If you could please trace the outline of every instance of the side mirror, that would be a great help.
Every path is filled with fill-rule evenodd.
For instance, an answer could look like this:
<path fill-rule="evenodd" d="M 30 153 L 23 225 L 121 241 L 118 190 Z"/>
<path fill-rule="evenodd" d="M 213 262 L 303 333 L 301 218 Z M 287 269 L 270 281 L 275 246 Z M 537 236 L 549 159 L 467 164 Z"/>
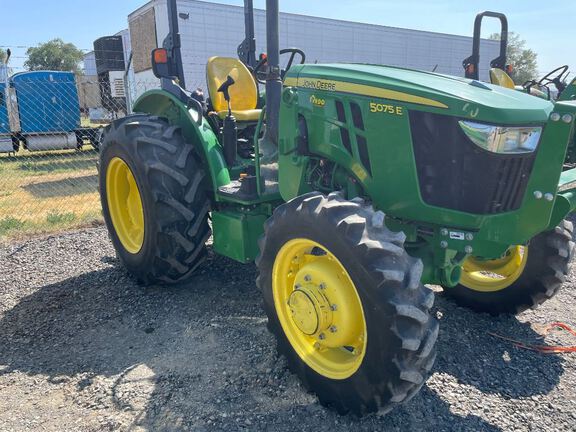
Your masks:
<path fill-rule="evenodd" d="M 169 55 L 167 50 L 164 48 L 157 48 L 152 51 L 152 67 L 154 75 L 158 78 L 173 78 L 178 74 Z"/>

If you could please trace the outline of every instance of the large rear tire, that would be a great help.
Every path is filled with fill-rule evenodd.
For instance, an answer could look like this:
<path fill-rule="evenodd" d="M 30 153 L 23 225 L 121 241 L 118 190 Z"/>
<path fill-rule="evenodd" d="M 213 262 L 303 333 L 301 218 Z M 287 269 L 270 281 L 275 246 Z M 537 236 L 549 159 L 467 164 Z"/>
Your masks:
<path fill-rule="evenodd" d="M 544 232 L 534 237 L 527 246 L 514 246 L 500 259 L 483 261 L 473 257 L 465 262 L 460 283 L 456 287 L 443 289 L 456 303 L 479 312 L 485 312 L 493 315 L 502 314 L 517 314 L 529 308 L 533 308 L 552 298 L 559 290 L 566 279 L 574 245 L 572 238 L 573 226 L 571 222 L 564 220 L 553 230 Z"/>
<path fill-rule="evenodd" d="M 114 247 L 128 271 L 144 284 L 161 283 L 169 284 L 183 282 L 191 276 L 206 255 L 205 243 L 210 235 L 210 229 L 207 221 L 210 204 L 207 192 L 206 176 L 192 146 L 184 141 L 180 127 L 170 125 L 165 119 L 144 115 L 134 115 L 115 121 L 107 130 L 100 150 L 100 175 L 99 182 L 103 213 Z"/>
<path fill-rule="evenodd" d="M 335 193 L 326 197 L 318 193 L 309 193 L 279 206 L 266 224 L 257 265 L 259 270 L 258 285 L 263 293 L 269 328 L 276 338 L 279 352 L 286 356 L 290 370 L 297 374 L 307 388 L 316 393 L 322 404 L 336 409 L 341 415 L 349 412 L 359 415 L 377 411 L 386 412 L 410 398 L 420 389 L 432 367 L 436 354 L 435 345 L 438 333 L 438 322 L 429 314 L 435 294 L 420 283 L 422 262 L 409 256 L 403 247 L 405 236 L 388 230 L 370 207 L 344 200 Z"/>

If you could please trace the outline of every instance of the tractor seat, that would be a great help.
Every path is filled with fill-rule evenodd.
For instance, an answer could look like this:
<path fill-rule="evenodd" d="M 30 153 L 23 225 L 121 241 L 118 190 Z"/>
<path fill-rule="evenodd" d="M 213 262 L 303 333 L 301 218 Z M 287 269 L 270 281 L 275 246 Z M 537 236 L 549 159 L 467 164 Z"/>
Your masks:
<path fill-rule="evenodd" d="M 511 89 L 515 89 L 515 85 L 513 81 L 508 74 L 504 71 L 500 69 L 496 68 L 491 68 L 489 72 L 490 78 L 491 83 L 499 86 Z"/>
<path fill-rule="evenodd" d="M 232 115 L 240 122 L 258 122 L 261 113 L 261 109 L 257 109 L 258 95 L 257 85 L 252 75 L 245 65 L 239 59 L 224 57 L 212 57 L 207 61 L 206 71 L 208 88 L 212 106 L 220 118 L 224 119 L 228 115 L 227 103 L 222 92 L 218 92 L 218 88 L 226 80 L 229 74 L 236 82 L 229 89 L 232 111 Z"/>

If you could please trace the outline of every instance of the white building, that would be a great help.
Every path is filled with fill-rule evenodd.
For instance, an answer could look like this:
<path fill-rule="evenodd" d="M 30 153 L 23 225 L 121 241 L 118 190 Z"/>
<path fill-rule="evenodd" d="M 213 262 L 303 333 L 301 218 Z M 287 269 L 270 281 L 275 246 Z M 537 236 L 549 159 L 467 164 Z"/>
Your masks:
<path fill-rule="evenodd" d="M 435 71 L 463 77 L 462 61 L 472 53 L 472 37 L 429 32 L 285 13 L 280 13 L 280 47 L 298 47 L 306 53 L 308 63 L 347 62 L 381 64 Z M 214 55 L 236 57 L 237 47 L 244 38 L 244 15 L 242 7 L 195 0 L 178 0 L 179 23 L 182 40 L 182 54 L 187 88 L 205 87 L 205 65 L 208 58 Z M 134 82 L 131 86 L 134 90 L 135 96 L 150 88 L 157 88 L 160 82 L 153 75 L 151 68 L 151 49 L 161 46 L 168 32 L 168 22 L 166 0 L 153 0 L 131 13 L 128 17 L 133 56 Z M 499 48 L 498 41 L 481 40 L 482 64 L 486 65 L 481 71 L 481 80 L 488 80 L 488 64 L 490 59 L 497 57 Z M 265 11 L 255 9 L 255 33 L 258 53 L 266 51 Z"/>
<path fill-rule="evenodd" d="M 97 74 L 96 63 L 95 55 L 94 51 L 91 51 L 85 54 L 84 55 L 83 61 L 84 67 L 84 75 L 89 76 L 96 76 Z"/>

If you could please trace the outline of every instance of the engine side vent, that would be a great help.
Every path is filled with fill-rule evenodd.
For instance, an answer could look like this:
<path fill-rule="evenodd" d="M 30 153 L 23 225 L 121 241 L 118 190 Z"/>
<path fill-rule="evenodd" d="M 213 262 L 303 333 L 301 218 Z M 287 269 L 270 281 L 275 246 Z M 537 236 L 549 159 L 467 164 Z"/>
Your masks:
<path fill-rule="evenodd" d="M 372 172 L 370 160 L 367 146 L 367 142 L 365 137 L 360 135 L 356 135 L 357 145 L 358 143 L 358 149 L 361 161 L 363 165 L 370 175 L 372 176 Z"/>
<path fill-rule="evenodd" d="M 344 127 L 340 127 L 340 131 L 342 143 L 350 155 L 352 152 L 350 137 L 348 130 Z"/>
<path fill-rule="evenodd" d="M 344 105 L 341 101 L 337 100 L 335 103 L 336 105 L 337 117 L 338 121 L 346 125 L 340 128 L 340 132 L 342 143 L 345 148 L 349 154 L 352 154 L 350 135 L 347 128 L 346 123 L 346 116 L 345 112 Z"/>
<path fill-rule="evenodd" d="M 335 102 L 336 104 L 337 118 L 339 122 L 346 123 L 346 117 L 344 108 L 344 104 L 340 101 L 338 100 Z"/>
<path fill-rule="evenodd" d="M 354 125 L 357 129 L 364 130 L 364 126 L 362 114 L 360 106 L 356 103 L 351 102 L 350 106 Z"/>

